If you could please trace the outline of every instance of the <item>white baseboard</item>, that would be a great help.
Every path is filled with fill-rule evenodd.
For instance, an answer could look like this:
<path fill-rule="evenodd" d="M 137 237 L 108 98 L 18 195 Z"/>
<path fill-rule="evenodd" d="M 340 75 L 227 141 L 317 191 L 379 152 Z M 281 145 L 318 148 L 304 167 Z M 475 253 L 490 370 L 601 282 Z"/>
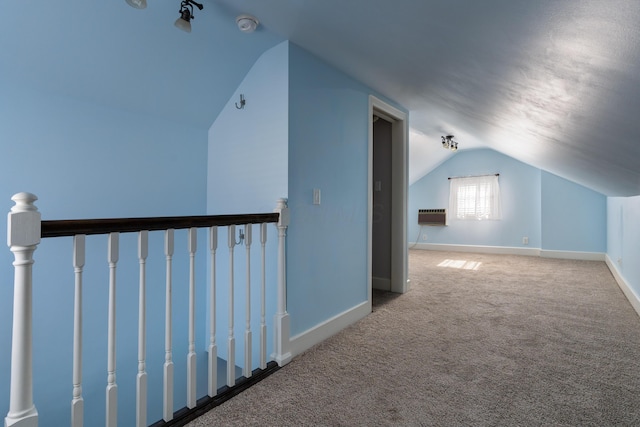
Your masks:
<path fill-rule="evenodd" d="M 522 255 L 535 256 L 540 256 L 540 248 L 534 248 L 507 247 L 495 246 L 468 245 L 446 244 L 421 243 L 411 244 L 410 243 L 409 248 L 414 249 L 429 250 L 444 251 L 481 253 L 502 254 Z"/>
<path fill-rule="evenodd" d="M 616 265 L 610 258 L 607 254 L 605 257 L 605 261 L 608 267 L 615 279 L 618 285 L 636 312 L 640 317 L 640 298 L 627 282 L 621 274 Z"/>
<path fill-rule="evenodd" d="M 372 277 L 372 288 L 375 289 L 388 291 L 391 290 L 391 280 L 386 278 L 374 277 Z"/>
<path fill-rule="evenodd" d="M 605 253 L 590 252 L 568 251 L 540 250 L 540 256 L 546 258 L 568 259 L 573 260 L 601 261 L 605 261 Z"/>
<path fill-rule="evenodd" d="M 350 325 L 362 319 L 371 313 L 371 305 L 370 301 L 366 301 L 333 317 L 306 331 L 291 338 L 291 352 L 294 357 L 325 340 Z"/>
<path fill-rule="evenodd" d="M 591 252 L 567 251 L 545 250 L 538 248 L 509 247 L 493 246 L 469 245 L 419 243 L 414 245 L 410 245 L 410 248 L 415 249 L 460 252 L 500 254 L 520 255 L 531 256 L 538 256 L 546 258 L 568 259 L 575 260 L 605 261 L 605 253 Z"/>

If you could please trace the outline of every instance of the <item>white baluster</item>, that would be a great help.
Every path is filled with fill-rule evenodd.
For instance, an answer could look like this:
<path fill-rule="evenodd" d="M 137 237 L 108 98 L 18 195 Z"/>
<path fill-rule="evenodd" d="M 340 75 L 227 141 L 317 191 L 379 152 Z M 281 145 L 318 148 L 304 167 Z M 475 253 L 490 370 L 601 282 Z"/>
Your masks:
<path fill-rule="evenodd" d="M 235 348 L 234 325 L 234 247 L 236 243 L 235 238 L 235 225 L 230 225 L 228 228 L 229 265 L 230 270 L 229 271 L 229 323 L 228 346 L 227 369 L 227 385 L 230 387 L 235 385 Z"/>
<path fill-rule="evenodd" d="M 286 257 L 285 244 L 286 232 L 289 222 L 289 212 L 285 198 L 278 199 L 277 208 L 273 211 L 280 214 L 278 224 L 277 222 L 278 236 L 278 306 L 274 321 L 274 338 L 275 340 L 274 359 L 279 366 L 283 366 L 291 361 L 290 342 L 290 320 L 286 308 Z"/>
<path fill-rule="evenodd" d="M 5 427 L 25 427 L 38 426 L 38 412 L 33 402 L 32 359 L 32 275 L 33 253 L 40 242 L 40 230 L 41 218 L 34 203 L 37 197 L 29 193 L 19 193 L 11 197 L 15 204 L 8 215 L 8 244 L 14 255 L 14 295 L 12 341 L 11 354 L 11 374 L 9 410 L 5 419 Z"/>
<path fill-rule="evenodd" d="M 117 395 L 116 372 L 116 266 L 118 261 L 119 251 L 119 233 L 113 232 L 109 234 L 108 241 L 109 283 L 108 318 L 108 372 L 106 394 L 106 427 L 117 427 Z"/>
<path fill-rule="evenodd" d="M 248 379 L 252 373 L 251 365 L 252 363 L 251 359 L 252 345 L 251 320 L 250 287 L 251 282 L 250 279 L 250 247 L 252 239 L 252 224 L 245 224 L 244 228 L 245 232 L 245 237 L 244 241 L 246 249 L 246 318 L 245 341 L 245 354 L 243 372 L 243 376 Z"/>
<path fill-rule="evenodd" d="M 139 231 L 138 240 L 139 274 L 139 310 L 138 333 L 138 369 L 137 380 L 136 423 L 137 427 L 147 427 L 147 384 L 146 361 L 146 259 L 148 255 L 148 231 Z"/>
<path fill-rule="evenodd" d="M 260 369 L 266 369 L 267 364 L 266 359 L 266 343 L 267 339 L 266 316 L 266 257 L 267 223 L 261 223 L 260 228 L 261 254 L 261 306 L 260 329 Z"/>
<path fill-rule="evenodd" d="M 166 280 L 165 313 L 165 352 L 164 375 L 163 400 L 163 418 L 166 423 L 173 419 L 174 373 L 174 365 L 172 359 L 172 257 L 174 253 L 174 229 L 169 229 L 165 231 Z"/>
<path fill-rule="evenodd" d="M 209 241 L 211 262 L 210 295 L 209 309 L 210 319 L 210 339 L 208 355 L 208 395 L 213 398 L 217 393 L 217 356 L 216 333 L 216 255 L 218 235 L 216 225 L 210 228 Z"/>
<path fill-rule="evenodd" d="M 189 301 L 189 337 L 187 361 L 187 407 L 190 409 L 195 408 L 197 401 L 196 380 L 197 382 L 196 370 L 195 335 L 195 254 L 197 247 L 197 228 L 190 228 L 188 234 L 188 247 L 190 259 Z"/>
<path fill-rule="evenodd" d="M 73 356 L 73 397 L 71 407 L 71 423 L 72 427 L 83 427 L 83 413 L 82 378 L 82 289 L 83 269 L 85 262 L 85 235 L 75 235 L 73 241 L 73 261 L 75 277 L 74 310 Z"/>

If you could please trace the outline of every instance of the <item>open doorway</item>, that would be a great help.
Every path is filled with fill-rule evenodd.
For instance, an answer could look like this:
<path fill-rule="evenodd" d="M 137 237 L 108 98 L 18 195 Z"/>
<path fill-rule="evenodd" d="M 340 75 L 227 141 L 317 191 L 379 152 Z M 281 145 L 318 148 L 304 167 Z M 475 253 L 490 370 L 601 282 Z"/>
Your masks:
<path fill-rule="evenodd" d="M 378 112 L 374 112 L 373 117 L 373 174 L 372 251 L 372 286 L 373 290 L 391 291 L 391 223 L 392 193 L 392 127 L 393 120 Z"/>
<path fill-rule="evenodd" d="M 370 302 L 373 287 L 398 293 L 403 293 L 409 290 L 407 267 L 408 260 L 406 232 L 407 210 L 408 170 L 407 118 L 405 113 L 373 96 L 370 96 L 369 105 L 369 230 L 368 248 L 369 282 L 369 300 Z M 381 131 L 379 135 L 373 134 Z"/>

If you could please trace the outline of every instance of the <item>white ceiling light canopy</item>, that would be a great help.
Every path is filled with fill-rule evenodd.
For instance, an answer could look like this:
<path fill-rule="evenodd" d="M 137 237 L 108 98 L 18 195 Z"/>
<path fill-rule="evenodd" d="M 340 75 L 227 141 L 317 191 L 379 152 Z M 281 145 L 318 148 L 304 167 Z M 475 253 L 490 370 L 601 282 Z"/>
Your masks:
<path fill-rule="evenodd" d="M 259 24 L 258 19 L 253 16 L 244 14 L 237 17 L 236 22 L 240 31 L 247 33 L 251 33 L 256 30 Z"/>
<path fill-rule="evenodd" d="M 144 9 L 147 7 L 147 3 L 146 0 L 126 0 L 126 3 L 132 7 L 138 9 Z"/>

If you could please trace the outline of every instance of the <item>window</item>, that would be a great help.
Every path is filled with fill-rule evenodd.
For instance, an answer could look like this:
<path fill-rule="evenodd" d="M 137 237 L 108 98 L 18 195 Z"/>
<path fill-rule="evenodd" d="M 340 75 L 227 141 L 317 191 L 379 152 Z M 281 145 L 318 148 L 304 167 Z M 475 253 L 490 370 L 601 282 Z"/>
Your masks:
<path fill-rule="evenodd" d="M 468 219 L 479 220 L 497 220 L 501 219 L 501 209 L 499 183 L 497 174 L 484 176 L 457 178 L 450 178 L 450 200 L 449 205 L 450 215 L 457 219 L 468 220 Z"/>

